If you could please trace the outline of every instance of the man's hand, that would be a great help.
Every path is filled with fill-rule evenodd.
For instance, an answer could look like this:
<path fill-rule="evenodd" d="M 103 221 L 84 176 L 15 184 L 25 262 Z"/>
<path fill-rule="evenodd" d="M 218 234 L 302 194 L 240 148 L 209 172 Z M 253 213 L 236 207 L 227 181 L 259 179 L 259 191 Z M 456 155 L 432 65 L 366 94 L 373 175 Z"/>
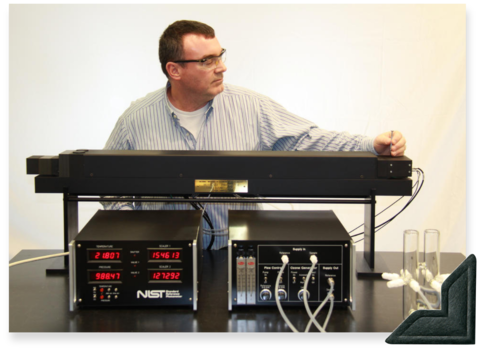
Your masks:
<path fill-rule="evenodd" d="M 376 151 L 379 155 L 398 156 L 403 156 L 406 149 L 406 140 L 403 136 L 399 131 L 393 131 L 393 138 L 391 138 L 391 132 L 386 132 L 379 135 L 375 138 L 374 143 L 374 147 Z M 391 146 L 391 153 L 390 150 L 390 144 Z"/>

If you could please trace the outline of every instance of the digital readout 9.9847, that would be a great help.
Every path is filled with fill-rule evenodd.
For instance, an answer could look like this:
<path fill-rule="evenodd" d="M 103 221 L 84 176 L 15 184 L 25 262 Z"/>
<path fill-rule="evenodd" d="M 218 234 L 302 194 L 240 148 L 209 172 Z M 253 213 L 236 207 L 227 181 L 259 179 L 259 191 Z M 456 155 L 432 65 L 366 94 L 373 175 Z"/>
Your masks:
<path fill-rule="evenodd" d="M 97 282 L 116 281 L 120 281 L 121 279 L 121 272 L 115 271 L 92 271 L 90 272 L 89 273 L 89 281 Z"/>
<path fill-rule="evenodd" d="M 181 250 L 177 249 L 170 249 L 166 250 L 162 249 L 163 250 L 149 250 L 149 260 L 180 260 L 181 258 Z"/>

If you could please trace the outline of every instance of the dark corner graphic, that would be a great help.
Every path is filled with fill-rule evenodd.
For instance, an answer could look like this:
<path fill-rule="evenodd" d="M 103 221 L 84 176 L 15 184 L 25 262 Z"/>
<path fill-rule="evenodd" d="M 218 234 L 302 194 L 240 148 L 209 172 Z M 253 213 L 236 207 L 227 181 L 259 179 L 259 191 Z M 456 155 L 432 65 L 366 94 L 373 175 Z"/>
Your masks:
<path fill-rule="evenodd" d="M 476 277 L 476 257 L 472 254 L 463 261 L 456 269 L 445 281 L 442 285 L 441 291 L 442 295 L 441 302 L 442 310 L 424 310 L 416 311 L 409 316 L 404 322 L 400 324 L 385 341 L 390 344 L 475 344 L 475 311 Z"/>

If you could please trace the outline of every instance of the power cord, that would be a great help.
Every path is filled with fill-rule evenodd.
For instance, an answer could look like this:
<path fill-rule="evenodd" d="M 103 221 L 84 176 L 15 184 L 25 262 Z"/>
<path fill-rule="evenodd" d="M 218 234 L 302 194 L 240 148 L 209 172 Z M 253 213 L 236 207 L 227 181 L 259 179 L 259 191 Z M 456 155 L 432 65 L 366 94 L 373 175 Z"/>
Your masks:
<path fill-rule="evenodd" d="M 267 203 L 267 205 L 269 205 L 274 208 L 280 211 L 282 210 L 281 208 L 277 206 L 272 203 Z M 296 209 L 294 209 L 294 205 L 293 203 L 289 203 L 289 204 L 291 207 L 292 211 Z M 262 197 L 258 195 L 257 197 L 261 199 L 267 199 L 266 197 Z"/>
<path fill-rule="evenodd" d="M 64 256 L 68 256 L 69 254 L 69 252 L 65 252 L 63 253 L 55 254 L 44 256 L 28 259 L 15 262 L 9 264 L 9 268 L 10 267 L 21 264 L 35 261 L 52 258 Z"/>
<path fill-rule="evenodd" d="M 213 224 L 208 214 L 205 210 L 201 203 L 192 202 L 191 205 L 195 210 L 202 210 L 202 216 L 205 220 L 210 228 L 211 232 L 215 231 Z M 212 232 L 210 242 L 207 248 L 207 250 L 211 250 L 212 247 L 215 241 L 215 234 L 214 236 Z M 190 198 L 188 196 L 184 196 L 185 200 Z"/>
<path fill-rule="evenodd" d="M 412 195 L 409 200 L 405 205 L 399 212 L 389 219 L 381 224 L 375 227 L 375 233 L 382 229 L 392 221 L 410 205 L 416 197 L 422 188 L 424 183 L 425 177 L 423 170 L 419 168 L 414 169 L 417 175 L 417 180 L 411 189 L 415 189 Z M 391 207 L 396 203 L 401 200 L 404 196 L 402 196 L 386 208 L 374 216 L 376 217 Z M 363 223 L 352 230 L 348 233 L 350 234 L 365 224 Z M 362 232 L 351 236 L 352 238 L 357 236 L 364 235 L 364 232 Z M 354 242 L 357 243 L 365 239 L 363 238 Z M 421 182 L 419 181 L 421 177 Z"/>
<path fill-rule="evenodd" d="M 205 220 L 209 226 L 210 228 L 208 235 L 212 236 L 211 237 L 210 242 L 206 250 L 211 250 L 214 244 L 216 235 L 223 235 L 221 234 L 217 234 L 214 232 L 225 232 L 225 229 L 214 229 L 213 223 L 212 222 L 208 214 L 208 212 L 206 212 L 206 207 L 208 206 L 208 202 L 204 207 L 200 202 L 196 203 L 191 203 L 194 208 L 198 210 L 202 209 L 202 216 Z M 207 198 L 210 198 L 211 194 L 213 191 L 215 186 L 215 182 L 212 182 L 212 186 L 209 194 Z M 204 227 L 204 233 L 207 234 L 207 231 Z M 187 197 L 185 196 L 185 198 L 189 198 Z"/>

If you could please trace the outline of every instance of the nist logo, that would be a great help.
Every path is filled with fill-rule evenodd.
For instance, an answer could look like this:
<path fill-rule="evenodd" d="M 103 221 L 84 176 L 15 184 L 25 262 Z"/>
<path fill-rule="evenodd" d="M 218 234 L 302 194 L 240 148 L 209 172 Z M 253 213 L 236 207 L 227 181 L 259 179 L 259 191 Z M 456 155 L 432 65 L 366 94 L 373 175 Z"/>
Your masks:
<path fill-rule="evenodd" d="M 137 299 L 141 298 L 140 297 L 152 299 L 163 298 L 163 294 L 165 293 L 165 290 L 147 290 L 144 292 L 143 292 L 139 290 L 137 292 Z"/>

